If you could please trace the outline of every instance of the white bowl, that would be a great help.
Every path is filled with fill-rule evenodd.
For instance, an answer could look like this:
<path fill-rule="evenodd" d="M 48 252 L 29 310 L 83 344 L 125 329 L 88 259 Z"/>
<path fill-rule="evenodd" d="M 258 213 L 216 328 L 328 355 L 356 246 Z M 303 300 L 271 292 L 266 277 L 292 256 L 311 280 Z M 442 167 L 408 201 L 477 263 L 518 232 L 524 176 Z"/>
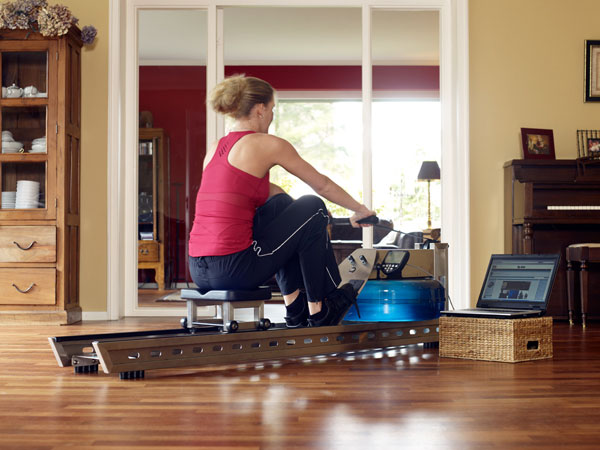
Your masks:
<path fill-rule="evenodd" d="M 40 182 L 32 180 L 22 179 L 21 180 L 17 180 L 17 186 L 22 185 L 34 185 L 39 186 Z"/>
<path fill-rule="evenodd" d="M 17 151 L 24 147 L 22 142 L 14 141 L 10 142 L 4 141 L 2 143 L 2 149 L 11 150 L 17 150 Z"/>

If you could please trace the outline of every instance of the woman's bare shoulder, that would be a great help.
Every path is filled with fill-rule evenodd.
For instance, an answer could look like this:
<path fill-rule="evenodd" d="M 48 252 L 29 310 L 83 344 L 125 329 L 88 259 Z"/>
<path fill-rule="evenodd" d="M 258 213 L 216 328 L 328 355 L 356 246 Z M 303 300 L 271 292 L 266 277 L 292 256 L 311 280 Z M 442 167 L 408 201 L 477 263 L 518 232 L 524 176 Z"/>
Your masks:
<path fill-rule="evenodd" d="M 273 148 L 274 147 L 290 146 L 291 144 L 286 140 L 277 136 L 271 134 L 265 133 L 260 133 L 249 134 L 242 139 L 247 139 L 246 143 L 247 142 L 253 142 L 259 144 L 264 147 L 265 146 Z"/>
<path fill-rule="evenodd" d="M 276 136 L 268 133 L 255 132 L 250 134 L 245 135 L 242 139 L 251 140 L 259 140 L 272 141 L 283 140 L 283 139 Z"/>

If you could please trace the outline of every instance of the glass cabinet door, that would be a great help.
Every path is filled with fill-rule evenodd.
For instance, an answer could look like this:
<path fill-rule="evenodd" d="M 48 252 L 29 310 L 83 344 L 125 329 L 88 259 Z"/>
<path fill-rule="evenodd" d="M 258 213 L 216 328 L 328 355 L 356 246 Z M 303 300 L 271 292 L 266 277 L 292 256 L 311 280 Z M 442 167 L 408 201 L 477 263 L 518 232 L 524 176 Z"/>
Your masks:
<path fill-rule="evenodd" d="M 48 89 L 55 74 L 54 66 L 48 56 L 56 51 L 54 42 L 21 43 L 18 51 L 11 49 L 11 42 L 0 43 L 2 92 L 0 100 L 0 127 L 2 131 L 2 151 L 0 155 L 0 181 L 1 193 L 0 216 L 6 219 L 15 218 L 38 218 L 42 219 L 55 217 L 55 200 L 49 201 L 54 195 L 56 144 L 58 127 L 55 109 L 56 92 L 49 95 Z"/>
<path fill-rule="evenodd" d="M 138 147 L 139 151 L 138 206 L 138 240 L 157 240 L 156 207 L 156 174 L 157 176 L 155 139 L 144 139 L 140 138 Z"/>

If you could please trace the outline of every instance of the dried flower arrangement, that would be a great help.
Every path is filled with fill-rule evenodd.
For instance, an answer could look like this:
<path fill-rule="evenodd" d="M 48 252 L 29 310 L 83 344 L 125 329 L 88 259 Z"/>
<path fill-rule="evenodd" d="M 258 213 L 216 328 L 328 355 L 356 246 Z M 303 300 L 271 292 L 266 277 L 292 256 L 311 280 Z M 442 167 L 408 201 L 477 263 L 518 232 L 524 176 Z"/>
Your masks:
<path fill-rule="evenodd" d="M 27 29 L 39 32 L 44 36 L 49 37 L 60 36 L 66 34 L 71 26 L 77 24 L 78 20 L 67 7 L 59 4 L 53 5 L 48 5 L 47 0 L 16 0 L 12 2 L 7 2 L 0 4 L 0 29 Z M 81 37 L 84 44 L 92 44 L 96 36 L 97 32 L 96 28 L 92 26 L 86 26 L 82 28 Z"/>

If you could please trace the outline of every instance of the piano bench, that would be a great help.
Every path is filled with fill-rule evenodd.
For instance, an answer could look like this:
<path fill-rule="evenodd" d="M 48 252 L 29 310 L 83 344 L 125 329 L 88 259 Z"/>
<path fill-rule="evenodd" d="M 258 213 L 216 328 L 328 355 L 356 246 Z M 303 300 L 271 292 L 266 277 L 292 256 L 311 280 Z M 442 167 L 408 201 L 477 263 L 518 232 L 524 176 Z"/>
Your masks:
<path fill-rule="evenodd" d="M 271 325 L 269 320 L 264 318 L 264 301 L 271 299 L 271 288 L 267 286 L 263 286 L 250 290 L 213 290 L 203 293 L 196 289 L 181 289 L 181 298 L 187 301 L 187 317 L 181 319 L 181 327 L 192 330 L 197 326 L 219 326 L 223 331 L 232 332 L 245 329 L 268 329 Z M 197 307 L 215 305 L 217 310 L 215 316 L 199 322 L 197 318 Z M 249 322 L 235 321 L 235 309 L 253 308 L 253 321 Z"/>
<path fill-rule="evenodd" d="M 568 290 L 568 299 L 569 321 L 573 326 L 573 318 L 575 287 L 575 276 L 573 268 L 573 260 L 579 263 L 580 296 L 581 300 L 582 327 L 586 328 L 586 317 L 588 306 L 588 262 L 596 263 L 600 261 L 600 243 L 578 243 L 570 245 L 566 248 L 567 274 Z"/>

